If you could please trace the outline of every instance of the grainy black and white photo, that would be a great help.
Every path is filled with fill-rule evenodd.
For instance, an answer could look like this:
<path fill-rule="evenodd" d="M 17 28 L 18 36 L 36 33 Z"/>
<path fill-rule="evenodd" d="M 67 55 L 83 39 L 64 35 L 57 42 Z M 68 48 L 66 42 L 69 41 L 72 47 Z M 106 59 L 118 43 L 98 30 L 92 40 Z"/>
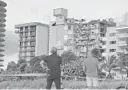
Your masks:
<path fill-rule="evenodd" d="M 38 89 L 42 90 L 51 89 L 83 89 L 88 90 L 97 89 L 111 89 L 116 90 L 120 89 L 128 90 L 128 0 L 0 0 L 0 89 L 6 89 L 4 90 L 15 89 L 19 89 L 23 90 L 32 89 Z"/>

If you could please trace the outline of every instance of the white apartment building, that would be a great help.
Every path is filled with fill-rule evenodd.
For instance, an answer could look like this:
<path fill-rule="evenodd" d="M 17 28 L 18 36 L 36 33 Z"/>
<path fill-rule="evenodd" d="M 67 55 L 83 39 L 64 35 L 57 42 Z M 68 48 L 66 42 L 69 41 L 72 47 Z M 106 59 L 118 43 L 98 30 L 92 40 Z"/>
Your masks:
<path fill-rule="evenodd" d="M 126 53 L 127 52 L 126 49 L 127 45 L 126 41 L 128 38 L 128 25 L 124 25 L 126 26 L 119 26 L 115 28 L 117 32 L 117 43 L 118 41 L 117 46 L 117 52 L 120 53 L 121 52 L 122 53 Z"/>
<path fill-rule="evenodd" d="M 117 36 L 117 32 L 115 28 L 116 27 L 109 27 L 107 28 L 106 39 L 106 43 L 105 47 L 106 49 L 104 54 L 105 54 L 107 61 L 108 59 L 109 58 L 113 55 L 117 57 L 118 56 L 117 53 L 118 49 L 117 46 L 118 40 Z"/>
<path fill-rule="evenodd" d="M 118 59 L 119 54 L 122 53 L 126 53 L 127 52 L 126 49 L 127 45 L 126 41 L 128 38 L 128 26 L 117 26 L 113 27 L 108 27 L 107 30 L 105 42 L 106 44 L 104 46 L 105 49 L 103 50 L 105 50 L 103 54 L 103 56 L 107 57 L 106 58 L 107 60 L 110 56 L 115 55 Z"/>
<path fill-rule="evenodd" d="M 16 33 L 18 33 L 20 38 L 19 43 L 19 59 L 25 59 L 26 61 L 30 61 L 33 57 L 38 56 L 45 54 L 48 54 L 49 46 L 49 27 L 48 25 L 36 22 L 30 22 L 32 23 L 28 23 L 15 25 L 16 30 L 17 28 Z"/>

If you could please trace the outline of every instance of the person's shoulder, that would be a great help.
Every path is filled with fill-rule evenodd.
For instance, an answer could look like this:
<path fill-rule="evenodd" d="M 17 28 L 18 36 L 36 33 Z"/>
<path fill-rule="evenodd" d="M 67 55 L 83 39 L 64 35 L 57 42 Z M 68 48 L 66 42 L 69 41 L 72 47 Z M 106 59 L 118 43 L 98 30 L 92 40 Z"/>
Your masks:
<path fill-rule="evenodd" d="M 61 59 L 61 56 L 57 55 L 58 58 Z"/>

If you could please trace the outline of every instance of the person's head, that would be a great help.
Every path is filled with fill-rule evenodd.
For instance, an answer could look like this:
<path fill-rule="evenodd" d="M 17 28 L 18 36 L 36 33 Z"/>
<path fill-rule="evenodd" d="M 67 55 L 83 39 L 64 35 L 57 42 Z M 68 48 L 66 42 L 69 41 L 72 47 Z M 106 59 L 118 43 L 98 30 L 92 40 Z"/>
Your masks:
<path fill-rule="evenodd" d="M 52 55 L 53 54 L 57 54 L 57 48 L 55 47 L 54 46 L 51 50 Z"/>
<path fill-rule="evenodd" d="M 92 56 L 97 57 L 99 57 L 100 53 L 100 50 L 98 48 L 94 48 L 91 50 Z"/>

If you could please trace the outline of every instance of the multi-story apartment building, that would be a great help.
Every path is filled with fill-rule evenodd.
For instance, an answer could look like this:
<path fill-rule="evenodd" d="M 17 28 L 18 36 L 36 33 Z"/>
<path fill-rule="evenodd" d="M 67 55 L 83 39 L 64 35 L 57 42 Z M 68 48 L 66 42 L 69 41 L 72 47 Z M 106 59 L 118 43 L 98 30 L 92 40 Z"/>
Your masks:
<path fill-rule="evenodd" d="M 4 43 L 5 39 L 4 41 L 5 34 L 5 28 L 6 24 L 5 26 L 6 19 L 5 21 L 6 14 L 4 13 L 6 13 L 6 9 L 4 8 L 8 5 L 6 3 L 0 0 L 0 67 L 4 66 L 3 65 L 1 62 L 5 61 L 1 58 L 5 55 L 2 53 L 4 50 L 3 46 L 4 47 L 3 41 Z"/>
<path fill-rule="evenodd" d="M 114 27 L 108 27 L 107 30 L 106 35 L 106 39 L 105 44 L 106 42 L 105 46 L 105 50 L 104 54 L 106 59 L 108 60 L 108 58 L 109 58 L 113 55 L 117 57 L 117 42 L 118 44 L 117 37 L 117 31 L 115 29 L 116 26 L 112 26 Z"/>
<path fill-rule="evenodd" d="M 126 46 L 127 48 L 127 42 L 126 42 L 128 39 L 128 26 L 117 26 L 113 27 L 108 27 L 107 29 L 105 42 L 104 46 L 102 45 L 104 48 L 103 57 L 104 55 L 107 60 L 108 60 L 109 57 L 113 55 L 117 57 L 118 59 L 118 56 L 122 53 L 127 53 Z"/>
<path fill-rule="evenodd" d="M 128 33 L 128 25 L 124 25 L 126 26 L 119 26 L 114 29 L 117 31 L 117 52 L 120 53 L 127 53 L 126 47 L 127 47 Z"/>
<path fill-rule="evenodd" d="M 45 54 L 48 54 L 49 44 L 49 27 L 48 25 L 36 22 L 31 22 L 33 23 L 27 23 L 23 24 L 15 25 L 15 28 L 19 30 L 15 32 L 18 32 L 20 38 L 19 43 L 19 59 L 25 59 L 26 61 L 30 61 L 33 57 L 38 56 Z"/>
<path fill-rule="evenodd" d="M 99 23 L 100 38 L 100 43 L 101 51 L 102 55 L 105 60 L 108 60 L 109 57 L 113 55 L 117 55 L 115 54 L 116 50 L 116 41 L 117 43 L 116 39 L 117 41 L 116 34 L 116 30 L 114 30 L 114 28 L 116 25 L 116 23 L 112 21 L 111 20 L 111 19 L 107 21 L 105 20 L 104 20 L 100 22 Z"/>

